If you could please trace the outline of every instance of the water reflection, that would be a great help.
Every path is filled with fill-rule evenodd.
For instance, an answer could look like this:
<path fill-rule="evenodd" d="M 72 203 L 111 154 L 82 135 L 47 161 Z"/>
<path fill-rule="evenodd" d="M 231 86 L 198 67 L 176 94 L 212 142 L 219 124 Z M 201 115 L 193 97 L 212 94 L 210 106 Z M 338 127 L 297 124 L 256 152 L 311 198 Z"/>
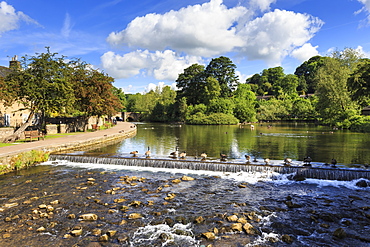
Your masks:
<path fill-rule="evenodd" d="M 336 130 L 334 131 L 327 127 L 312 124 L 298 123 L 279 123 L 256 125 L 252 130 L 249 125 L 243 126 L 211 126 L 175 125 L 148 123 L 137 123 L 138 128 L 137 135 L 120 143 L 95 150 L 93 152 L 114 153 L 119 153 L 128 154 L 132 151 L 139 151 L 139 154 L 143 154 L 149 146 L 153 156 L 168 156 L 178 146 L 180 151 L 186 151 L 188 156 L 195 156 L 199 157 L 202 152 L 206 152 L 209 157 L 219 157 L 220 153 L 224 153 L 230 158 L 238 159 L 243 157 L 247 154 L 260 159 L 265 158 L 276 160 L 282 160 L 287 157 L 296 160 L 302 161 L 304 157 L 310 156 L 314 162 L 330 163 L 331 159 L 335 158 L 339 164 L 349 166 L 369 163 L 370 159 L 370 154 L 369 150 L 370 144 L 370 135 L 362 133 L 354 133 L 343 130 Z"/>

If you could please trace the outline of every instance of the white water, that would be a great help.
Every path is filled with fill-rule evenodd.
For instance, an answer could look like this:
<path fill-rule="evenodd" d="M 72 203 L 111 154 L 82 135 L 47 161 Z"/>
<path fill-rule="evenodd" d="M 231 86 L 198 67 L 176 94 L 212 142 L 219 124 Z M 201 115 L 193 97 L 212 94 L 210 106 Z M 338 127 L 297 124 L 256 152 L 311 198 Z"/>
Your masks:
<path fill-rule="evenodd" d="M 125 170 L 134 171 L 147 171 L 155 173 L 158 172 L 163 172 L 171 174 L 187 174 L 211 176 L 217 176 L 224 179 L 230 179 L 239 182 L 247 182 L 251 184 L 256 184 L 259 182 L 266 182 L 273 183 L 277 185 L 286 185 L 298 183 L 311 184 L 321 187 L 327 186 L 340 187 L 345 187 L 351 189 L 356 189 L 370 190 L 370 188 L 361 188 L 355 185 L 361 179 L 349 181 L 326 180 L 320 179 L 308 179 L 298 182 L 288 179 L 289 174 L 280 174 L 275 172 L 271 172 L 267 170 L 264 172 L 257 172 L 253 173 L 243 172 L 236 173 L 213 171 L 200 170 L 178 169 L 173 169 L 149 167 L 133 166 L 129 166 L 106 164 L 84 163 L 79 163 L 62 160 L 58 160 L 56 161 L 48 161 L 41 164 L 44 165 L 63 165 L 71 167 L 90 169 L 103 169 L 109 171 Z"/>

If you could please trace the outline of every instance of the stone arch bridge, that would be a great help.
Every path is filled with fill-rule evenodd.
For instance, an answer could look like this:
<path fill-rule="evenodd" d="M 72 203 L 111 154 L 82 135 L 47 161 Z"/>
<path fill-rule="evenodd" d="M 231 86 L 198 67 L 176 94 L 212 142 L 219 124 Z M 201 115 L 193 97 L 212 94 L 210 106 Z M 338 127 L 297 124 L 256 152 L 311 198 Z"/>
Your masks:
<path fill-rule="evenodd" d="M 135 122 L 139 122 L 141 119 L 142 115 L 141 113 L 131 112 L 123 112 L 123 121 L 127 122 L 127 121 L 131 122 L 131 121 Z"/>

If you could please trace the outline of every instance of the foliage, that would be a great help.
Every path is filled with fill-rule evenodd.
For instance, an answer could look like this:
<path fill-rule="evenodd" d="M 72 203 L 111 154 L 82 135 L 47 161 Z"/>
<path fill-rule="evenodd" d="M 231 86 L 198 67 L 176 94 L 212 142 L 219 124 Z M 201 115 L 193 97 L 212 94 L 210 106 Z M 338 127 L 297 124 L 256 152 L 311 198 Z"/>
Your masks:
<path fill-rule="evenodd" d="M 353 131 L 360 132 L 365 132 L 370 133 L 370 116 L 363 116 L 355 115 L 349 119 L 351 123 L 351 124 L 349 128 Z"/>
<path fill-rule="evenodd" d="M 260 120 L 277 120 L 286 119 L 289 115 L 289 110 L 287 107 L 288 103 L 282 100 L 278 100 L 274 98 L 273 98 L 269 100 L 263 100 L 259 102 L 259 106 L 257 110 L 257 119 Z"/>
<path fill-rule="evenodd" d="M 232 62 L 229 58 L 222 56 L 221 57 L 212 59 L 210 63 L 208 65 L 205 70 L 205 74 L 204 78 L 208 78 L 211 77 L 215 78 L 218 82 L 220 86 L 221 90 L 220 93 L 221 97 L 227 97 L 231 96 L 233 91 L 235 90 L 238 85 L 238 77 L 235 73 L 236 65 L 232 63 Z"/>
<path fill-rule="evenodd" d="M 10 162 L 14 170 L 19 170 L 23 168 L 24 168 L 47 161 L 49 156 L 49 153 L 43 151 L 37 150 L 30 150 L 32 151 L 25 152 L 18 155 L 12 158 Z"/>
<path fill-rule="evenodd" d="M 217 99 L 212 99 L 209 103 L 207 107 L 207 112 L 210 113 L 217 113 L 232 114 L 235 107 L 235 105 L 233 101 L 230 99 L 221 98 Z"/>
<path fill-rule="evenodd" d="M 318 99 L 317 109 L 324 123 L 334 125 L 343 121 L 351 116 L 355 111 L 355 107 L 354 103 L 350 100 L 350 94 L 347 87 L 347 80 L 349 76 L 349 67 L 343 66 L 339 60 L 331 58 L 326 60 L 324 64 L 318 71 L 315 78 L 317 85 L 317 89 L 316 91 Z"/>
<path fill-rule="evenodd" d="M 327 57 L 315 56 L 301 64 L 299 67 L 297 67 L 294 74 L 298 76 L 299 82 L 298 88 L 297 89 L 300 93 L 305 94 L 311 94 L 315 93 L 316 84 L 314 79 L 319 68 L 324 65 L 324 62 Z"/>
<path fill-rule="evenodd" d="M 177 81 L 176 79 L 177 87 L 178 89 L 179 87 L 178 95 L 178 99 L 182 98 L 186 98 L 188 104 L 196 104 L 201 103 L 201 101 L 202 97 L 199 97 L 203 94 L 204 90 L 204 86 L 202 78 L 203 77 L 204 69 L 204 65 L 194 64 L 189 67 L 185 69 L 183 73 L 179 74 Z"/>
<path fill-rule="evenodd" d="M 255 122 L 257 121 L 256 116 L 256 112 L 255 108 L 256 104 L 256 98 L 255 94 L 251 91 L 251 89 L 250 85 L 246 84 L 239 84 L 238 88 L 237 89 L 234 94 L 234 100 L 235 104 L 234 111 L 233 113 L 235 117 L 239 119 L 240 122 Z"/>
<path fill-rule="evenodd" d="M 111 116 L 120 111 L 123 107 L 119 98 L 114 92 L 115 92 L 112 83 L 115 79 L 99 71 L 91 68 L 83 62 L 77 61 L 72 65 L 71 80 L 74 91 L 75 105 L 73 109 L 79 111 L 81 115 L 89 117 L 94 115 L 101 116 L 106 115 Z M 117 89 L 116 93 L 120 93 Z"/>
<path fill-rule="evenodd" d="M 233 116 L 233 115 L 221 113 L 212 113 L 208 115 L 205 115 L 205 114 L 201 112 L 197 112 L 196 114 L 192 115 L 188 118 L 186 119 L 187 123 L 192 124 L 214 125 L 229 124 L 233 125 L 239 123 L 238 119 Z"/>
<path fill-rule="evenodd" d="M 350 76 L 348 80 L 348 87 L 351 92 L 351 96 L 353 100 L 357 101 L 361 106 L 366 106 L 370 104 L 370 59 L 362 59 L 358 64 L 351 75 Z"/>

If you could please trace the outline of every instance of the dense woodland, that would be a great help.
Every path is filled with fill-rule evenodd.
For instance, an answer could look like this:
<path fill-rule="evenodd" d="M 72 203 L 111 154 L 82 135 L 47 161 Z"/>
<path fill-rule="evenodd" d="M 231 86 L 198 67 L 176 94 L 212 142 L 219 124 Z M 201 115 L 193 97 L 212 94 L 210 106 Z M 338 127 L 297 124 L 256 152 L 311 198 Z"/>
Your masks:
<path fill-rule="evenodd" d="M 329 57 L 315 56 L 299 66 L 293 74 L 285 74 L 282 67 L 264 69 L 261 73 L 253 75 L 244 82 L 240 82 L 235 72 L 236 67 L 228 57 L 213 58 L 207 66 L 194 64 L 187 68 L 178 77 L 176 81 L 178 90 L 174 91 L 169 86 L 142 94 L 127 95 L 126 111 L 141 112 L 145 114 L 145 120 L 149 121 L 168 122 L 180 121 L 189 124 L 234 124 L 248 122 L 285 120 L 308 121 L 313 121 L 341 128 L 348 128 L 358 131 L 370 131 L 370 117 L 361 116 L 361 109 L 370 104 L 370 59 L 363 58 L 356 50 L 348 48 L 342 51 L 335 51 Z"/>

